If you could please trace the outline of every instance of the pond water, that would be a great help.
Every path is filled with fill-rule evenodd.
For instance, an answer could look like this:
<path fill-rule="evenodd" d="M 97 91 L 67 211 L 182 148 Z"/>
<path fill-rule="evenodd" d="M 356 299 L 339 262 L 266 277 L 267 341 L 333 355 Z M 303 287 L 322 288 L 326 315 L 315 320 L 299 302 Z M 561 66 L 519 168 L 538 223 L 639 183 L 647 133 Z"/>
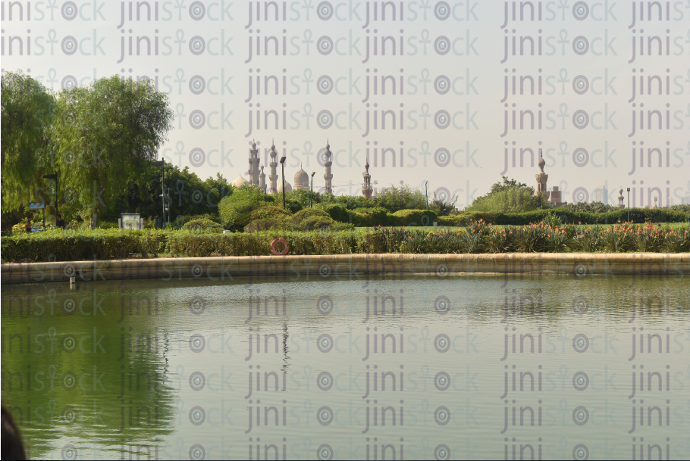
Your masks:
<path fill-rule="evenodd" d="M 498 277 L 483 278 L 257 282 L 239 279 L 223 284 L 188 280 L 83 283 L 71 290 L 67 284 L 19 285 L 2 287 L 2 401 L 18 421 L 32 458 L 193 459 L 437 459 L 466 458 L 537 459 L 588 458 L 690 459 L 690 291 L 686 280 L 672 277 L 642 279 L 621 276 L 607 279 L 509 280 Z"/>

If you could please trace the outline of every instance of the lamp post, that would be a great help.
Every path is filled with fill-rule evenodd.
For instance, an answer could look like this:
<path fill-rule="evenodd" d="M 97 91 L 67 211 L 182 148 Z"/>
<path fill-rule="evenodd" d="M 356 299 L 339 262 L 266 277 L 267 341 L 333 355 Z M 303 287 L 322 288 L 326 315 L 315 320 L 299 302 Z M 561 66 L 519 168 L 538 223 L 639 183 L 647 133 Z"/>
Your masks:
<path fill-rule="evenodd" d="M 628 217 L 627 219 L 629 223 L 630 221 L 630 189 L 628 186 L 627 190 L 628 196 Z"/>
<path fill-rule="evenodd" d="M 54 179 L 55 181 L 55 225 L 57 228 L 58 206 L 58 177 L 57 172 L 53 174 L 51 174 L 43 175 L 43 178 L 48 179 Z"/>
<path fill-rule="evenodd" d="M 162 171 L 162 195 L 161 193 L 162 201 L 162 212 L 163 210 L 162 222 L 164 225 L 165 221 L 165 192 L 164 194 L 165 185 L 164 164 L 165 164 L 164 160 L 159 160 L 161 161 L 156 161 L 152 162 L 152 165 L 157 167 L 160 166 Z"/>
<path fill-rule="evenodd" d="M 426 181 L 425 184 L 425 198 L 426 208 L 428 211 L 428 181 Z"/>
<path fill-rule="evenodd" d="M 286 159 L 286 158 L 285 156 L 280 159 L 282 174 L 282 192 L 283 206 L 284 210 L 286 208 L 285 199 L 285 186 L 284 167 Z"/>
<path fill-rule="evenodd" d="M 311 176 L 311 180 L 310 199 L 310 207 L 313 207 L 313 183 L 315 172 L 312 172 Z"/>

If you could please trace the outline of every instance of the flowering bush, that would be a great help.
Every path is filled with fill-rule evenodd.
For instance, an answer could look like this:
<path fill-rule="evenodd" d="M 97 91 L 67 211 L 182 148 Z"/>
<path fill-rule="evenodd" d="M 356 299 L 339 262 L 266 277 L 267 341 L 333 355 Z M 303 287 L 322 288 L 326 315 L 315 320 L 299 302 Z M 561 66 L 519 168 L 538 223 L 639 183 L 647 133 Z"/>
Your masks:
<path fill-rule="evenodd" d="M 287 229 L 256 230 L 250 233 L 219 234 L 208 231 L 172 230 L 123 231 L 119 230 L 48 230 L 31 234 L 19 232 L 11 236 L 2 238 L 2 261 L 56 261 L 126 258 L 133 252 L 148 257 L 166 253 L 175 256 L 199 257 L 219 255 L 235 255 L 239 256 L 270 255 L 270 245 L 274 238 L 283 237 L 288 241 L 290 255 L 370 253 L 409 253 L 426 254 L 461 253 L 566 252 L 651 252 L 674 253 L 690 252 L 690 226 L 672 228 L 646 224 L 619 223 L 606 227 L 555 223 L 551 225 L 543 223 L 501 228 L 480 220 L 469 222 L 467 228 L 430 230 L 377 226 L 374 231 L 348 230 L 294 231 Z M 315 215 L 310 218 L 325 218 Z"/>

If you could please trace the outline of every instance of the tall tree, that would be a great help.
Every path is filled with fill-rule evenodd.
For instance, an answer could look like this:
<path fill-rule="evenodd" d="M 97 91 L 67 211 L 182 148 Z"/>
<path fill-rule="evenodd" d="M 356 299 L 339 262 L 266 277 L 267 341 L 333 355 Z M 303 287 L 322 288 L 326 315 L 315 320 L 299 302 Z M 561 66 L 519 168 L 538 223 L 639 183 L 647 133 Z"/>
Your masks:
<path fill-rule="evenodd" d="M 492 185 L 490 192 L 483 196 L 477 197 L 469 207 L 464 210 L 470 212 L 517 213 L 535 210 L 543 205 L 543 197 L 534 193 L 534 189 L 526 184 L 503 176 L 502 182 L 498 182 Z"/>
<path fill-rule="evenodd" d="M 28 201 L 42 199 L 41 176 L 52 160 L 51 131 L 56 105 L 54 96 L 39 82 L 20 72 L 5 72 L 1 78 L 1 132 L 1 154 L 2 206 L 5 211 L 14 211 L 28 205 Z"/>
<path fill-rule="evenodd" d="M 145 191 L 146 172 L 162 143 L 166 141 L 168 132 L 172 127 L 173 114 L 166 94 L 156 91 L 153 83 L 147 80 L 136 82 L 130 79 L 122 80 L 117 76 L 96 80 L 91 86 L 61 91 L 57 102 L 58 112 L 54 125 L 54 137 L 59 150 L 56 163 L 59 173 L 61 187 L 67 195 L 78 201 L 84 217 L 91 213 L 122 208 L 130 186 L 136 184 L 141 192 Z"/>

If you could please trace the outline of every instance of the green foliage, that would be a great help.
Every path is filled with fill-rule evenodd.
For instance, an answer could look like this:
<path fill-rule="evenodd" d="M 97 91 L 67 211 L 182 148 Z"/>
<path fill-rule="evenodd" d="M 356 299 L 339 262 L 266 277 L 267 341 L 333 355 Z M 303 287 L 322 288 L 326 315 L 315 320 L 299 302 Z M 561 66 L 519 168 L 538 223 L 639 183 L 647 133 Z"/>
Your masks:
<path fill-rule="evenodd" d="M 369 207 L 376 206 L 376 199 L 367 200 L 364 196 L 346 196 L 345 195 L 336 197 L 330 196 L 334 199 L 327 203 L 333 203 L 344 206 L 348 210 L 352 210 L 358 208 L 364 208 Z"/>
<path fill-rule="evenodd" d="M 309 216 L 302 220 L 299 224 L 299 230 L 305 231 L 316 230 L 333 229 L 336 223 L 330 216 Z"/>
<path fill-rule="evenodd" d="M 384 208 L 391 212 L 393 212 L 404 209 L 424 209 L 426 206 L 426 196 L 421 190 L 413 189 L 407 185 L 401 185 L 399 188 L 393 185 L 389 188 L 385 188 L 381 189 L 376 197 L 376 205 Z"/>
<path fill-rule="evenodd" d="M 334 254 L 399 252 L 404 253 L 499 253 L 526 252 L 627 252 L 640 251 L 678 253 L 690 253 L 690 227 L 663 228 L 652 224 L 618 224 L 608 227 L 590 227 L 567 224 L 563 225 L 533 224 L 522 226 L 499 228 L 480 220 L 469 222 L 466 228 L 436 231 L 395 227 L 383 227 L 367 232 L 340 229 L 341 224 L 321 215 L 309 215 L 299 225 L 312 229 L 335 229 L 324 232 L 319 230 L 299 231 L 272 227 L 268 222 L 254 222 L 252 232 L 225 234 L 185 230 L 173 231 L 150 230 L 138 231 L 104 230 L 90 230 L 72 231 L 50 230 L 28 234 L 21 231 L 14 235 L 2 238 L 2 257 L 4 262 L 31 261 L 65 261 L 126 258 L 136 252 L 148 258 L 166 252 L 173 256 L 200 257 L 219 255 L 270 255 L 270 245 L 273 239 L 280 237 L 287 239 L 290 248 L 288 254 Z"/>
<path fill-rule="evenodd" d="M 502 213 L 468 212 L 450 216 L 437 218 L 438 222 L 443 225 L 463 226 L 472 220 L 477 221 L 481 219 L 488 223 L 503 225 L 523 225 L 540 222 L 554 215 L 562 224 L 614 224 L 620 222 L 626 222 L 628 218 L 628 210 L 624 209 L 603 213 L 574 212 L 562 207 L 558 208 L 541 209 L 523 213 L 506 214 Z M 690 222 L 690 214 L 679 211 L 664 209 L 639 208 L 630 210 L 630 221 L 637 223 L 651 222 L 656 223 L 671 223 Z"/>
<path fill-rule="evenodd" d="M 508 179 L 506 176 L 502 177 L 503 182 L 493 184 L 489 193 L 476 199 L 465 211 L 470 212 L 512 213 L 519 213 L 534 210 L 539 207 L 542 197 L 534 196 L 534 189 L 513 179 Z"/>
<path fill-rule="evenodd" d="M 255 210 L 250 214 L 250 221 L 265 219 L 271 219 L 277 221 L 284 219 L 291 216 L 290 212 L 278 206 L 267 205 L 267 206 L 262 207 Z"/>
<path fill-rule="evenodd" d="M 165 201 L 169 209 L 171 221 L 176 221 L 181 217 L 184 222 L 203 216 L 209 219 L 221 222 L 218 213 L 218 204 L 221 198 L 229 195 L 234 191 L 232 187 L 222 175 L 217 174 L 216 178 L 209 178 L 203 181 L 187 167 L 181 170 L 166 161 L 165 168 Z M 162 204 L 160 196 L 162 190 L 161 173 L 161 167 L 150 166 L 146 169 L 144 184 L 131 184 L 127 192 L 127 198 L 122 202 L 127 211 L 140 213 L 144 216 L 162 216 Z M 113 219 L 119 216 L 119 211 L 113 214 Z"/>
<path fill-rule="evenodd" d="M 605 204 L 601 202 L 593 202 L 589 203 L 579 203 L 575 204 L 569 203 L 560 207 L 561 209 L 573 212 L 600 213 L 613 212 L 618 210 L 618 208 L 614 206 Z"/>
<path fill-rule="evenodd" d="M 291 221 L 296 224 L 300 223 L 307 218 L 312 217 L 318 216 L 319 217 L 330 218 L 329 214 L 322 209 L 312 208 L 306 208 L 296 213 L 292 216 Z"/>
<path fill-rule="evenodd" d="M 674 205 L 667 208 L 671 211 L 675 211 L 684 213 L 690 216 L 690 204 L 682 204 L 678 205 Z"/>
<path fill-rule="evenodd" d="M 315 208 L 305 208 L 292 216 L 290 230 L 297 230 L 307 231 L 312 230 L 323 230 L 327 229 L 331 230 L 336 228 L 338 223 L 329 216 L 324 210 Z"/>
<path fill-rule="evenodd" d="M 340 222 L 345 223 L 349 222 L 349 217 L 348 212 L 346 207 L 340 204 L 334 203 L 329 203 L 331 204 L 324 205 L 322 209 L 334 220 Z"/>
<path fill-rule="evenodd" d="M 245 233 L 266 231 L 272 229 L 277 228 L 281 228 L 285 224 L 285 220 L 281 219 L 279 220 L 268 218 L 258 219 L 251 222 L 243 228 Z"/>
<path fill-rule="evenodd" d="M 522 189 L 518 187 L 512 187 L 477 198 L 465 211 L 470 212 L 511 213 L 519 213 L 534 210 L 538 208 L 534 200 L 530 191 Z"/>
<path fill-rule="evenodd" d="M 159 147 L 166 141 L 168 131 L 172 128 L 173 114 L 166 94 L 157 91 L 151 81 L 121 80 L 119 76 L 98 79 L 87 87 L 77 87 L 61 92 L 57 100 L 58 116 L 54 119 L 53 134 L 59 152 L 54 158 L 54 166 L 58 171 L 61 191 L 66 202 L 79 201 L 78 206 L 88 214 L 102 210 L 115 210 L 121 203 L 121 199 L 131 185 L 137 184 L 142 191 L 150 161 L 155 160 Z"/>
<path fill-rule="evenodd" d="M 256 209 L 261 206 L 261 203 L 254 202 L 247 200 L 230 202 L 228 196 L 221 201 L 219 206 L 220 214 L 223 226 L 228 229 L 237 230 L 243 229 L 250 221 L 250 214 Z"/>
<path fill-rule="evenodd" d="M 301 202 L 293 197 L 286 197 L 286 210 L 287 210 L 291 213 L 296 213 L 303 209 Z M 282 206 L 282 198 L 278 196 L 279 201 L 281 206 Z"/>
<path fill-rule="evenodd" d="M 123 231 L 118 229 L 108 230 L 96 229 L 75 231 L 65 230 L 50 230 L 29 234 L 18 233 L 11 236 L 2 238 L 2 255 L 3 261 L 47 261 L 51 260 L 64 261 L 118 259 L 128 259 L 132 253 L 138 253 L 145 257 L 152 257 L 164 251 L 167 234 L 162 231 L 155 230 L 133 231 Z"/>
<path fill-rule="evenodd" d="M 400 217 L 394 213 L 389 213 L 387 209 L 382 207 L 375 207 L 362 210 L 356 210 L 364 213 L 368 216 L 372 226 L 381 225 L 395 225 L 403 223 L 396 218 Z"/>
<path fill-rule="evenodd" d="M 433 197 L 429 204 L 429 209 L 437 214 L 437 216 L 447 216 L 456 210 L 455 204 L 456 204 L 458 199 L 457 195 L 445 201 L 442 197 L 437 196 L 435 191 Z"/>
<path fill-rule="evenodd" d="M 433 221 L 437 221 L 437 214 L 430 210 L 400 210 L 392 214 L 397 220 L 400 225 L 407 226 L 428 226 L 433 225 Z"/>
<path fill-rule="evenodd" d="M 217 214 L 205 213 L 206 214 L 190 215 L 184 215 L 183 218 L 185 222 L 185 223 L 190 221 L 203 219 L 204 220 L 209 220 L 214 222 L 220 224 L 220 218 Z"/>
<path fill-rule="evenodd" d="M 222 225 L 226 228 L 234 230 L 241 230 L 252 221 L 251 213 L 254 211 L 266 206 L 273 206 L 275 202 L 273 196 L 267 194 L 257 187 L 253 186 L 244 185 L 234 189 L 232 194 L 225 197 L 219 202 L 219 212 Z"/>
<path fill-rule="evenodd" d="M 223 229 L 221 225 L 211 220 L 207 219 L 197 219 L 186 222 L 183 226 L 183 229 L 187 230 L 196 231 L 208 232 L 215 233 L 221 233 Z"/>
<path fill-rule="evenodd" d="M 55 118 L 56 108 L 55 98 L 41 83 L 20 72 L 3 72 L 1 79 L 1 147 L 2 203 L 3 213 L 28 206 L 28 201 L 46 201 L 41 175 L 55 170 L 44 171 L 51 166 L 46 160 L 54 156 L 54 147 L 51 141 L 51 127 Z"/>

